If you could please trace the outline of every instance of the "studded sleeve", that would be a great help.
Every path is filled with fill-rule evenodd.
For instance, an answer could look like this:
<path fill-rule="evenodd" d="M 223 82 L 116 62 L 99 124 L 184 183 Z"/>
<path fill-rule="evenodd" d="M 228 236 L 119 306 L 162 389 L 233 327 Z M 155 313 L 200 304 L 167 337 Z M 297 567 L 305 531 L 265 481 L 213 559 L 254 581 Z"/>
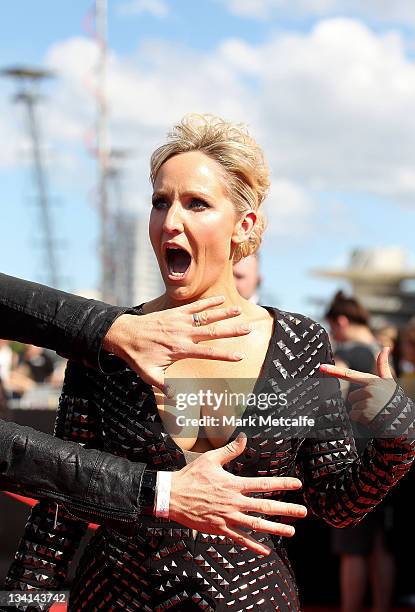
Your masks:
<path fill-rule="evenodd" d="M 389 491 L 411 468 L 415 455 L 414 425 L 415 417 L 415 406 L 398 385 L 392 397 L 372 423 L 377 436 L 369 440 L 362 455 L 358 457 L 351 427 L 337 379 L 323 375 L 318 370 L 320 363 L 334 363 L 333 357 L 327 334 L 321 327 L 321 333 L 314 375 L 318 377 L 320 401 L 316 413 L 315 426 L 303 443 L 299 453 L 298 474 L 304 483 L 303 488 L 305 502 L 315 514 L 333 526 L 342 527 L 356 524 L 383 499 Z"/>
<path fill-rule="evenodd" d="M 28 591 L 61 589 L 65 583 L 70 563 L 77 548 L 87 529 L 87 523 L 81 521 L 66 511 L 63 506 L 45 500 L 38 503 L 33 509 L 27 523 L 14 560 L 9 570 L 5 583 L 6 589 Z M 77 442 L 86 447 L 95 448 L 97 444 L 95 429 L 96 412 L 94 406 L 78 384 L 72 383 L 67 373 L 59 405 L 55 428 L 55 435 L 60 438 Z M 32 609 L 23 605 L 21 609 Z M 79 379 L 73 377 L 74 382 Z M 48 609 L 47 605 L 42 609 Z"/>

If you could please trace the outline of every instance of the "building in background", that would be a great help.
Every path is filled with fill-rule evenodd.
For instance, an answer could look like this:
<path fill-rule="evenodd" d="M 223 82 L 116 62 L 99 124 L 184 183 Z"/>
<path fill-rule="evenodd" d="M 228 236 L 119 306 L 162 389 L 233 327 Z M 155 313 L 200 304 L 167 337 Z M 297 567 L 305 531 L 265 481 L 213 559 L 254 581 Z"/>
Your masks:
<path fill-rule="evenodd" d="M 164 292 L 165 288 L 157 260 L 152 247 L 148 234 L 148 211 L 141 213 L 136 217 L 134 235 L 133 270 L 133 289 L 132 293 L 134 305 L 157 297 Z"/>
<path fill-rule="evenodd" d="M 136 305 L 154 298 L 164 292 L 164 284 L 159 269 L 158 263 L 153 251 L 148 234 L 148 213 L 136 213 L 129 211 L 123 210 L 117 212 L 113 215 L 110 247 L 112 267 L 111 272 L 111 284 L 110 289 L 113 296 L 112 302 L 122 306 Z"/>
<path fill-rule="evenodd" d="M 108 278 L 108 289 L 113 298 L 110 300 L 118 305 L 134 305 L 134 260 L 136 244 L 136 214 L 126 211 L 118 211 L 112 215 L 111 234 L 109 244 L 109 257 L 111 264 L 111 269 Z"/>
<path fill-rule="evenodd" d="M 409 269 L 405 251 L 399 247 L 383 247 L 385 248 L 356 249 L 351 253 L 348 266 L 343 269 L 321 269 L 311 270 L 312 274 L 326 278 L 344 280 L 350 283 L 353 295 L 367 308 L 371 315 L 371 326 L 376 329 L 389 325 L 394 325 L 401 329 L 415 313 L 415 292 L 405 289 L 405 282 L 415 280 L 415 269 Z"/>

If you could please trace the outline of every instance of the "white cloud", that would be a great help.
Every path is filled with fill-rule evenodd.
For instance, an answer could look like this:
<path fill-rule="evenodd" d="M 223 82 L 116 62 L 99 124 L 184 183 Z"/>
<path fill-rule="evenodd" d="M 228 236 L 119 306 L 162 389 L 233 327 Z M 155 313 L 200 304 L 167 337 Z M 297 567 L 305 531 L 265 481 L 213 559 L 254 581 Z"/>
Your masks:
<path fill-rule="evenodd" d="M 312 222 L 312 215 L 315 205 L 308 193 L 298 185 L 286 179 L 278 178 L 272 181 L 272 185 L 269 196 L 265 204 L 265 213 L 268 221 L 267 230 L 268 239 L 271 236 L 300 236 L 310 232 L 310 226 Z"/>
<path fill-rule="evenodd" d="M 259 67 L 255 75 L 259 86 L 261 126 L 262 139 L 275 172 L 299 183 L 317 189 L 364 191 L 395 197 L 414 197 L 411 169 L 415 163 L 415 153 L 412 142 L 415 125 L 412 109 L 415 103 L 415 66 L 405 55 L 401 39 L 396 33 L 377 35 L 357 21 L 346 19 L 333 19 L 320 22 L 309 34 L 282 34 L 264 45 L 250 49 L 257 57 L 250 63 Z"/>
<path fill-rule="evenodd" d="M 145 200 L 148 194 L 148 159 L 153 148 L 162 141 L 167 130 L 186 112 L 213 112 L 233 120 L 247 122 L 264 148 L 275 179 L 269 205 L 272 215 L 277 210 L 283 229 L 285 210 L 279 209 L 279 201 L 291 202 L 285 207 L 308 224 L 315 197 L 309 194 L 324 191 L 367 192 L 411 203 L 415 196 L 415 151 L 413 146 L 415 94 L 415 66 L 406 54 L 402 39 L 396 32 L 377 34 L 357 20 L 339 18 L 320 21 L 309 33 L 281 32 L 263 44 L 251 44 L 234 38 L 225 40 L 209 53 L 158 41 L 148 42 L 127 58 L 110 52 L 108 66 L 108 103 L 112 146 L 130 149 L 133 156 L 128 164 L 128 191 L 135 206 L 138 199 Z M 62 151 L 67 164 L 77 145 L 84 151 L 87 134 L 94 128 L 97 48 L 91 40 L 77 37 L 52 46 L 46 57 L 46 64 L 60 73 L 49 95 L 48 119 L 45 129 L 46 140 Z M 0 121 L 3 143 L 14 142 L 8 126 Z M 0 164 L 6 164 L 4 148 Z"/>
<path fill-rule="evenodd" d="M 231 38 L 222 43 L 219 48 L 219 52 L 225 61 L 237 71 L 241 74 L 253 75 L 261 73 L 261 67 L 260 63 L 261 58 L 256 48 L 239 39 Z"/>
<path fill-rule="evenodd" d="M 220 0 L 230 13 L 241 17 L 263 19 L 286 16 L 292 18 L 302 18 L 313 17 L 318 18 L 337 15 L 358 17 L 376 22 L 384 22 L 415 25 L 415 13 L 413 0 L 364 0 L 316 0 L 297 0 L 293 2 L 289 0 Z"/>
<path fill-rule="evenodd" d="M 150 190 L 148 180 L 150 155 L 155 146 L 163 140 L 168 129 L 187 112 L 212 112 L 238 120 L 246 119 L 246 107 L 250 100 L 253 108 L 253 94 L 249 92 L 231 66 L 216 54 L 198 54 L 187 48 L 177 48 L 160 41 L 154 41 L 143 44 L 133 57 L 126 58 L 110 52 L 108 57 L 107 80 L 107 102 L 109 117 L 110 144 L 115 148 L 127 149 L 132 157 L 125 164 L 127 181 L 126 199 L 135 209 L 140 201 L 147 203 Z M 76 177 L 76 169 L 68 162 L 75 143 L 85 152 L 88 139 L 93 146 L 93 133 L 95 121 L 97 85 L 96 81 L 97 47 L 90 39 L 77 37 L 65 41 L 50 48 L 46 58 L 46 64 L 57 72 L 59 76 L 51 93 L 47 124 L 45 130 L 47 140 L 54 143 L 55 149 L 63 151 L 57 162 L 63 162 L 72 175 Z M 78 156 L 79 176 L 83 176 L 83 155 Z"/>
<path fill-rule="evenodd" d="M 260 19 L 266 18 L 272 9 L 271 4 L 269 0 L 223 0 L 226 7 L 230 13 L 244 17 L 252 17 Z"/>
<path fill-rule="evenodd" d="M 119 13 L 125 15 L 139 15 L 147 13 L 155 17 L 162 18 L 166 17 L 169 13 L 169 5 L 163 0 L 132 0 L 122 3 L 119 7 Z"/>
<path fill-rule="evenodd" d="M 107 72 L 107 103 L 114 140 L 123 140 L 123 144 L 130 146 L 135 145 L 141 149 L 147 141 L 153 146 L 156 139 L 162 138 L 166 130 L 186 112 L 205 112 L 210 111 L 240 119 L 244 116 L 247 101 L 253 97 L 235 73 L 232 66 L 223 63 L 221 57 L 194 53 L 189 49 L 176 48 L 165 43 L 156 41 L 142 46 L 133 58 L 124 58 L 110 53 Z M 76 135 L 75 125 L 92 120 L 96 101 L 96 80 L 94 75 L 97 57 L 93 42 L 79 38 L 69 40 L 50 50 L 47 59 L 48 65 L 56 69 L 61 66 L 61 76 L 54 96 L 62 121 L 55 121 L 56 128 L 55 137 L 66 139 L 71 135 Z"/>

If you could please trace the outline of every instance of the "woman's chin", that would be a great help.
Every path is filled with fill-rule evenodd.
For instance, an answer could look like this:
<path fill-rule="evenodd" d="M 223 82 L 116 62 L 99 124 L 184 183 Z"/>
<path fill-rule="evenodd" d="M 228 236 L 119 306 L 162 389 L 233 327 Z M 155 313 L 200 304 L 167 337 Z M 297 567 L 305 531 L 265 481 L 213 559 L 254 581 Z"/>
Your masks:
<path fill-rule="evenodd" d="M 173 274 L 167 271 L 163 275 L 163 280 L 167 290 L 171 291 L 187 289 L 190 284 L 190 280 L 188 276 L 188 271 L 183 275 L 179 275 Z"/>
<path fill-rule="evenodd" d="M 201 291 L 194 286 L 184 283 L 180 285 L 177 283 L 171 283 L 167 282 L 165 285 L 166 289 L 166 293 L 172 300 L 177 301 L 196 301 L 199 297 Z"/>
<path fill-rule="evenodd" d="M 184 275 L 180 277 L 172 274 L 167 270 L 164 271 L 163 277 L 166 293 L 170 298 L 176 301 L 197 301 L 206 291 L 205 283 L 201 283 L 200 274 L 196 279 L 191 265 Z"/>

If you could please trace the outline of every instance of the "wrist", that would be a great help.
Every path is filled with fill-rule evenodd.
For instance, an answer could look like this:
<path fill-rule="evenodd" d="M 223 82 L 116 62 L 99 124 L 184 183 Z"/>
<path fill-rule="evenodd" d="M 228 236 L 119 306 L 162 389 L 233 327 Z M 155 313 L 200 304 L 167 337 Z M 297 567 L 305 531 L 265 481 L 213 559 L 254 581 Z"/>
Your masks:
<path fill-rule="evenodd" d="M 129 308 L 115 319 L 104 338 L 102 344 L 102 349 L 120 358 L 139 373 L 137 361 L 142 352 L 145 345 L 143 340 L 145 324 L 141 319 L 138 326 L 137 316 L 141 314 L 137 309 Z"/>
<path fill-rule="evenodd" d="M 179 477 L 181 470 L 178 470 L 171 472 L 170 499 L 169 502 L 169 516 L 170 520 L 176 521 L 180 514 L 178 510 L 177 490 L 178 488 L 177 480 Z"/>
<path fill-rule="evenodd" d="M 126 317 L 132 316 L 124 313 L 117 317 L 113 322 L 111 326 L 108 330 L 104 338 L 103 337 L 102 347 L 105 351 L 121 357 L 121 348 L 124 344 L 123 339 L 125 336 L 125 331 Z"/>

